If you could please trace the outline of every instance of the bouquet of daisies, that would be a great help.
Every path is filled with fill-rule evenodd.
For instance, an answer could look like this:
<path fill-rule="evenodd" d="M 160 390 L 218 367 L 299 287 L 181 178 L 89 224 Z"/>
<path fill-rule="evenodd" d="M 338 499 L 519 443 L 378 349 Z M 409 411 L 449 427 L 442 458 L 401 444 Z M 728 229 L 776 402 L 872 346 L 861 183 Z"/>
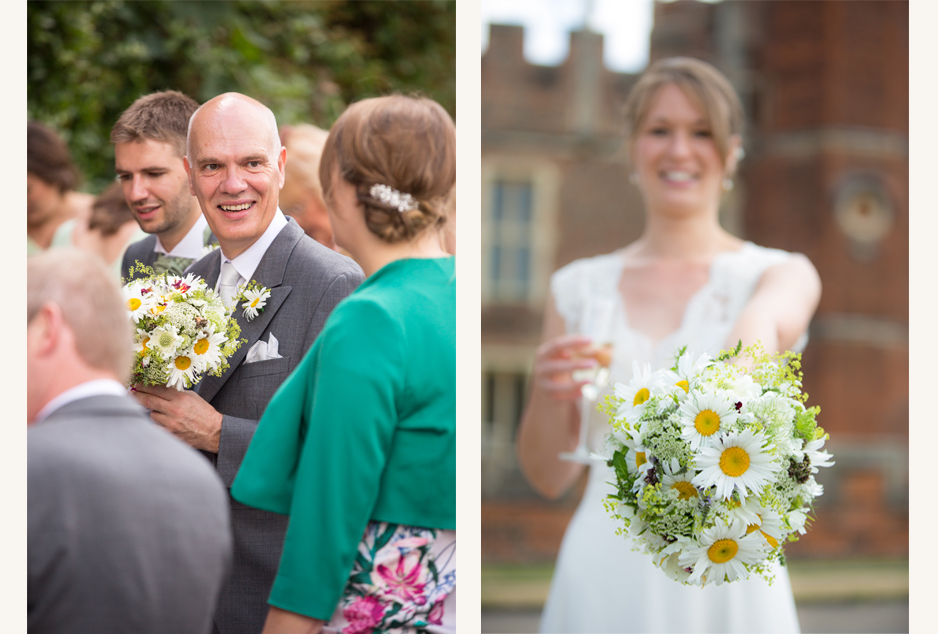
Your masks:
<path fill-rule="evenodd" d="M 615 491 L 606 501 L 607 509 L 620 524 L 618 532 L 631 538 L 670 577 L 686 585 L 723 584 L 758 574 L 771 582 L 770 564 L 776 560 L 784 564 L 783 545 L 805 533 L 812 501 L 824 491 L 814 478 L 820 467 L 832 466 L 830 453 L 821 450 L 828 436 L 815 422 L 819 407 L 805 408 L 806 395 L 801 390 L 800 354 L 790 353 L 767 355 L 758 344 L 742 350 L 741 344 L 714 359 L 707 355 L 695 356 L 681 350 L 673 368 L 654 371 L 634 365 L 634 376 L 628 385 L 618 384 L 602 407 L 612 420 L 613 432 L 606 437 L 604 458 L 615 473 Z M 748 363 L 727 363 L 742 353 Z"/>
<path fill-rule="evenodd" d="M 156 274 L 150 269 L 138 264 L 139 270 L 146 276 L 127 283 L 122 290 L 129 314 L 136 327 L 134 342 L 135 357 L 131 384 L 163 385 L 181 390 L 195 386 L 205 373 L 219 377 L 229 366 L 227 360 L 241 345 L 239 325 L 221 299 L 203 280 L 190 274 L 182 277 L 169 274 Z"/>

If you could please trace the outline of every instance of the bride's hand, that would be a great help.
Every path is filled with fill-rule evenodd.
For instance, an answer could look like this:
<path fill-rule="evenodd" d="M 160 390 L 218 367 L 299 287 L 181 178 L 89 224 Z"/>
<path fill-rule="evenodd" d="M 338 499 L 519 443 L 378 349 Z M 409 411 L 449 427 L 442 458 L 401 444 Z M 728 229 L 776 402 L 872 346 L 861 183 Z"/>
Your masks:
<path fill-rule="evenodd" d="M 581 393 L 581 387 L 589 383 L 589 381 L 576 381 L 571 374 L 576 370 L 595 368 L 598 363 L 597 359 L 582 355 L 592 344 L 592 340 L 587 336 L 575 334 L 571 335 L 565 334 L 546 341 L 537 348 L 533 371 L 535 383 L 546 395 L 555 400 L 568 401 L 578 399 Z"/>

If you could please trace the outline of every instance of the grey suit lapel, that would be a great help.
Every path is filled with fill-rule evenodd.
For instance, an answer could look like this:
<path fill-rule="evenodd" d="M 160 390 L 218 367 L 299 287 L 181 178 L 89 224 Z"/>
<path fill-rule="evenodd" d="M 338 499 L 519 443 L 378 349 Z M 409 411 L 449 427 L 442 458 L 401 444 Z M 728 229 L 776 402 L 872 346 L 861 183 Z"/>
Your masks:
<path fill-rule="evenodd" d="M 247 320 L 240 305 L 236 307 L 234 316 L 241 328 L 241 339 L 247 339 L 229 359 L 229 369 L 220 377 L 204 376 L 198 387 L 197 392 L 204 400 L 209 401 L 217 394 L 244 359 L 248 351 L 260 338 L 292 290 L 292 286 L 283 286 L 283 279 L 290 256 L 297 243 L 304 234 L 296 222 L 290 219 L 268 248 L 255 271 L 253 278 L 258 284 L 270 289 L 271 295 L 263 311 L 251 321 Z M 201 264 L 215 255 L 211 263 L 205 263 L 208 275 L 202 277 L 213 287 L 220 271 L 221 254 L 214 252 L 196 264 Z M 191 272 L 198 273 L 194 264 Z"/>
<path fill-rule="evenodd" d="M 214 289 L 216 283 L 220 272 L 221 258 L 221 253 L 220 249 L 214 249 L 211 253 L 196 261 L 187 268 L 187 272 L 195 275 L 204 280 L 208 287 Z"/>

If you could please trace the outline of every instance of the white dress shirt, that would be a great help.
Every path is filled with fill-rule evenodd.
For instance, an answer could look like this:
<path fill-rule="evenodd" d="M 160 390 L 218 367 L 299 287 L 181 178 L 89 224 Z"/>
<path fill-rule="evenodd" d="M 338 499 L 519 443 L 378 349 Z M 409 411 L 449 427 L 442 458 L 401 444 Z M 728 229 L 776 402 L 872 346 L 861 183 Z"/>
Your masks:
<path fill-rule="evenodd" d="M 226 257 L 223 250 L 221 254 L 221 263 L 230 262 L 240 275 L 239 285 L 251 280 L 257 267 L 270 245 L 283 228 L 287 225 L 287 220 L 278 207 L 273 218 L 265 231 L 259 239 L 239 255 L 232 259 Z M 216 283 L 216 291 L 218 290 Z"/>
<path fill-rule="evenodd" d="M 36 416 L 34 422 L 38 423 L 44 420 L 55 411 L 72 402 L 92 396 L 107 395 L 127 396 L 128 389 L 115 380 L 111 379 L 97 379 L 82 383 L 61 393 L 49 401 L 39 412 Z"/>
<path fill-rule="evenodd" d="M 156 237 L 156 243 L 154 247 L 154 252 L 173 257 L 189 258 L 195 260 L 201 258 L 204 245 L 204 232 L 208 225 L 204 217 L 201 213 L 193 226 L 182 239 L 171 251 L 167 251 L 161 242 L 159 236 Z"/>

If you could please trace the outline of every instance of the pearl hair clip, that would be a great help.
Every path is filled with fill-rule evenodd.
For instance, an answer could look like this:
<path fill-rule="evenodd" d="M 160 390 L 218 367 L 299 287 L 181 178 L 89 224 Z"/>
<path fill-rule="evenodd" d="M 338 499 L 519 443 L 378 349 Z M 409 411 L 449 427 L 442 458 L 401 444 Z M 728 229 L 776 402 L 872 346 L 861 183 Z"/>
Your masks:
<path fill-rule="evenodd" d="M 370 189 L 369 193 L 371 197 L 387 205 L 395 208 L 402 213 L 408 211 L 418 209 L 418 203 L 410 194 L 401 192 L 384 184 L 374 184 Z"/>

